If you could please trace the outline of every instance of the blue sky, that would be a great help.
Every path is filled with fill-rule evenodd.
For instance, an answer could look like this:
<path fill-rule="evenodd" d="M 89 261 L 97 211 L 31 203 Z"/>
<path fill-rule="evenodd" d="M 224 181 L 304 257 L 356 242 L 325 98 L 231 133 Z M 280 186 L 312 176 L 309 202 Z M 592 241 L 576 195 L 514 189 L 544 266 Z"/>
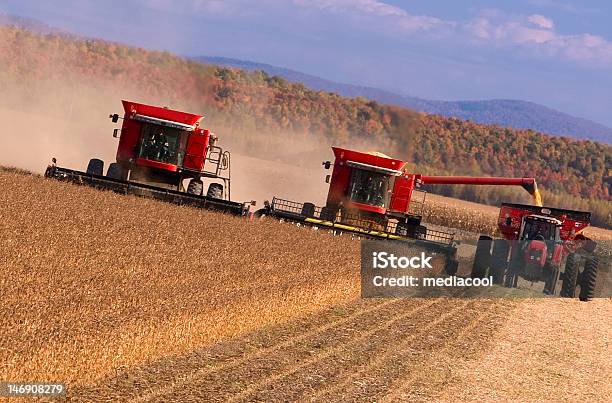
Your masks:
<path fill-rule="evenodd" d="M 154 49 L 165 49 L 179 54 L 224 56 L 278 65 L 343 82 L 373 86 L 412 96 L 448 100 L 505 98 L 529 100 L 612 126 L 612 1 L 542 0 L 516 0 L 512 1 L 392 0 L 123 0 L 58 0 L 51 2 L 28 0 L 3 0 L 0 4 L 0 12 L 34 18 L 51 25 L 77 33 Z"/>

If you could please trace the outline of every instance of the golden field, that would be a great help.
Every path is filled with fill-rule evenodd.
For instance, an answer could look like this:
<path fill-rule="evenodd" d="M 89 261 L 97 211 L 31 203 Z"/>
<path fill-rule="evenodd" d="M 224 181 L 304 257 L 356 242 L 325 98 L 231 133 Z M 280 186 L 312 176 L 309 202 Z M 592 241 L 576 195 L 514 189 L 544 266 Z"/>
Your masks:
<path fill-rule="evenodd" d="M 3 297 L 0 314 L 3 325 L 0 335 L 0 379 L 62 379 L 76 385 L 134 364 L 166 354 L 178 353 L 247 331 L 263 324 L 278 322 L 357 297 L 359 293 L 359 243 L 272 221 L 249 224 L 239 218 L 74 186 L 14 172 L 0 171 L 0 187 L 6 190 L 0 196 L 0 293 Z"/>
<path fill-rule="evenodd" d="M 340 237 L 271 220 L 250 223 L 240 218 L 57 182 L 16 170 L 0 169 L 0 232 L 0 320 L 0 379 L 66 381 L 70 400 L 186 401 L 195 399 L 220 400 L 289 400 L 315 396 L 330 401 L 363 400 L 385 397 L 389 400 L 452 399 L 444 393 L 449 382 L 471 382 L 471 370 L 489 373 L 478 366 L 481 359 L 513 361 L 503 342 L 491 344 L 507 326 L 513 338 L 520 338 L 525 317 L 552 310 L 576 312 L 567 319 L 582 333 L 571 346 L 574 356 L 599 361 L 600 369 L 589 383 L 564 382 L 574 392 L 598 384 L 612 372 L 604 358 L 610 350 L 608 322 L 612 314 L 610 300 L 582 304 L 576 300 L 541 300 L 522 303 L 506 300 L 415 299 L 359 300 L 359 243 L 349 237 Z M 495 227 L 496 208 L 429 195 L 426 220 L 441 225 L 460 227 L 478 233 Z M 533 325 L 533 338 L 541 339 L 539 323 L 547 335 L 566 325 L 544 320 Z M 537 353 L 525 349 L 523 356 L 538 361 L 528 368 L 542 366 L 537 354 L 551 353 L 548 345 L 537 346 Z M 516 376 L 509 364 L 498 377 Z M 595 315 L 597 320 L 582 328 L 580 322 Z M 493 344 L 499 351 L 494 356 L 484 355 Z M 566 354 L 568 347 L 560 346 L 554 354 Z M 558 383 L 552 376 L 546 379 L 551 388 Z M 513 397 L 500 389 L 495 393 L 504 398 Z M 604 396 L 607 389 L 601 387 L 594 396 Z M 482 396 L 490 392 L 472 385 Z M 560 371 L 577 365 L 569 361 Z"/>

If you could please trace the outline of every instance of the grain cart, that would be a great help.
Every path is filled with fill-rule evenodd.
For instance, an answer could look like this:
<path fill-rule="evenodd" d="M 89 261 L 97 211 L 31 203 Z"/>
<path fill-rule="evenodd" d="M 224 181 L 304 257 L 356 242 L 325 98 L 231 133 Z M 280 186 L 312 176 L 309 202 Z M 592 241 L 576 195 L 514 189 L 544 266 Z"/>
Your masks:
<path fill-rule="evenodd" d="M 231 170 L 230 165 L 230 153 L 217 146 L 217 136 L 201 126 L 204 116 L 123 100 L 124 115 L 113 114 L 109 116 L 113 123 L 123 120 L 121 129 L 114 129 L 113 136 L 119 138 L 116 161 L 109 164 L 106 174 L 104 176 L 104 162 L 96 158 L 90 160 L 85 172 L 56 166 L 55 157 L 44 176 L 124 193 L 154 198 L 178 204 L 185 204 L 197 207 L 216 209 L 236 214 L 242 214 L 248 209 L 247 204 L 230 201 Z M 210 182 L 206 195 L 203 195 L 204 179 Z"/>
<path fill-rule="evenodd" d="M 479 236 L 474 263 L 472 270 L 472 277 L 477 278 L 492 276 L 495 284 L 502 284 L 509 288 L 517 287 L 519 277 L 531 282 L 544 282 L 544 294 L 553 295 L 557 292 L 558 279 L 562 280 L 560 295 L 564 297 L 575 297 L 577 286 L 581 287 L 579 297 L 584 302 L 594 297 L 599 260 L 593 253 L 596 247 L 596 243 L 583 235 L 583 230 L 589 226 L 591 214 L 587 212 L 519 204 L 503 203 L 498 218 L 498 226 L 503 238 L 494 240 L 488 236 Z"/>
<path fill-rule="evenodd" d="M 318 207 L 311 203 L 301 203 L 274 197 L 271 202 L 266 202 L 265 207 L 257 212 L 260 215 L 269 215 L 306 225 L 332 229 L 334 231 L 346 232 L 367 238 L 376 238 L 400 240 L 411 239 L 443 252 L 450 256 L 446 269 L 447 273 L 454 275 L 457 269 L 456 252 L 456 244 L 453 233 L 424 227 L 421 222 L 426 192 L 419 190 L 420 185 L 429 184 L 513 185 L 521 186 L 539 201 L 539 195 L 535 179 L 527 178 L 466 177 L 458 176 L 428 176 L 409 172 L 406 162 L 375 152 L 365 153 L 332 146 L 335 157 L 334 163 L 327 161 L 322 164 L 327 170 L 333 166 L 332 174 L 326 177 L 329 188 L 326 206 Z"/>

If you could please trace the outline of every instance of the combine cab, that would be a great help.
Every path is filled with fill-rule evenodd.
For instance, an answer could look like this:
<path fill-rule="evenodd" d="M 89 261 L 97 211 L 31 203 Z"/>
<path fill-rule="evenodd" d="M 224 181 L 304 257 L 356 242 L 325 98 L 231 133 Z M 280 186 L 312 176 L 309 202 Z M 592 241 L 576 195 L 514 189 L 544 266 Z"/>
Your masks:
<path fill-rule="evenodd" d="M 331 229 L 335 231 L 352 233 L 361 237 L 370 238 L 403 240 L 410 239 L 446 253 L 449 257 L 445 270 L 449 275 L 457 272 L 456 245 L 453 233 L 428 228 L 422 224 L 422 216 L 426 193 L 417 188 L 424 184 L 518 185 L 523 187 L 531 193 L 535 199 L 539 197 L 535 180 L 531 178 L 496 178 L 427 176 L 411 173 L 407 169 L 407 163 L 379 153 L 365 153 L 341 148 L 333 147 L 335 158 L 332 174 L 326 177 L 329 189 L 326 205 L 320 208 L 311 203 L 302 203 L 276 198 L 271 203 L 266 202 L 264 209 L 258 211 L 258 215 L 268 215 L 308 225 Z M 332 163 L 328 161 L 323 163 L 326 169 L 332 168 Z"/>
<path fill-rule="evenodd" d="M 201 127 L 203 116 L 123 100 L 124 114 L 122 118 L 117 114 L 109 115 L 113 123 L 123 120 L 122 128 L 114 130 L 113 137 L 120 137 L 115 162 L 110 163 L 104 176 L 104 162 L 99 159 L 91 159 L 85 172 L 58 167 L 54 158 L 52 165 L 47 168 L 45 176 L 115 191 L 121 193 L 150 197 L 175 203 L 215 209 L 242 215 L 248 208 L 246 204 L 230 201 L 230 154 L 216 145 L 217 137 L 208 130 Z M 208 182 L 207 194 L 203 196 L 204 182 Z"/>
<path fill-rule="evenodd" d="M 488 275 L 493 277 L 493 282 L 510 288 L 517 287 L 519 278 L 532 282 L 544 282 L 543 293 L 550 295 L 557 294 L 557 281 L 562 280 L 560 295 L 564 297 L 574 297 L 578 286 L 580 287 L 579 299 L 586 301 L 594 297 L 598 265 L 598 260 L 593 254 L 596 246 L 595 242 L 585 237 L 581 232 L 590 225 L 590 213 L 563 209 L 516 204 L 502 204 L 498 220 L 498 227 L 504 238 L 495 240 L 487 236 L 481 236 L 478 242 L 472 274 L 473 278 L 482 278 Z"/>

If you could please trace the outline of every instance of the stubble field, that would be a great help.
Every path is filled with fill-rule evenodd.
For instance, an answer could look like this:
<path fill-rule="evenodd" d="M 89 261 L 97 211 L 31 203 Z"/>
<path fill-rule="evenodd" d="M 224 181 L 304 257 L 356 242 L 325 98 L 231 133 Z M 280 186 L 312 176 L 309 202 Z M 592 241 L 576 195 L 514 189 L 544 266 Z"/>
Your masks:
<path fill-rule="evenodd" d="M 359 300 L 359 243 L 347 237 L 337 237 L 273 221 L 248 223 L 238 218 L 64 184 L 15 171 L 2 170 L 0 176 L 0 243 L 0 289 L 3 299 L 0 309 L 0 379 L 60 380 L 67 383 L 70 400 L 190 401 L 199 399 L 244 401 L 261 400 L 369 401 L 374 400 L 471 400 L 523 400 L 535 395 L 537 401 L 552 396 L 568 401 L 583 396 L 602 401 L 612 392 L 606 380 L 610 375 L 612 303 L 601 299 L 585 305 L 575 301 L 545 300 L 536 301 L 439 299 Z M 484 228 L 490 224 L 490 214 L 479 212 L 480 223 L 468 208 L 462 213 L 445 198 L 432 198 L 433 208 L 445 209 L 449 221 L 461 219 Z M 541 341 L 555 333 L 562 342 L 549 345 Z M 516 391 L 508 382 L 510 378 L 521 385 Z M 552 395 L 562 386 L 563 395 Z"/>

